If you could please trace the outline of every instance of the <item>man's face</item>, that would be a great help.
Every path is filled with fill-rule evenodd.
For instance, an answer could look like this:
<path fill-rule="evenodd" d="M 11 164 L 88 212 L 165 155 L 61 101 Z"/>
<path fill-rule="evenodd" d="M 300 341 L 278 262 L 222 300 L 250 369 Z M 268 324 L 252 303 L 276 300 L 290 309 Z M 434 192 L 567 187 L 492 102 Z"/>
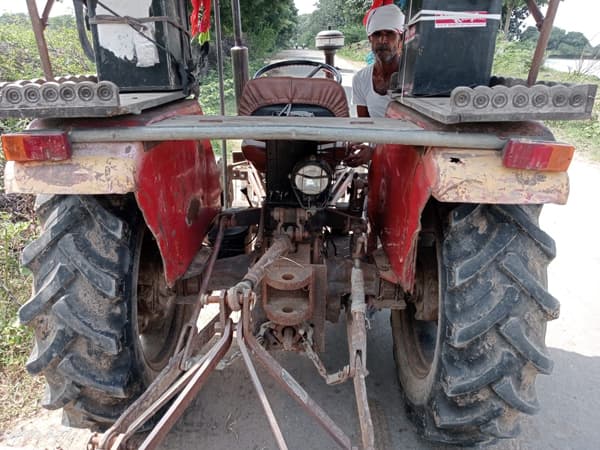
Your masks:
<path fill-rule="evenodd" d="M 373 33 L 369 36 L 369 42 L 370 40 L 372 50 L 377 59 L 383 62 L 390 62 L 395 56 L 400 54 L 402 43 L 400 34 L 392 30 L 381 30 Z"/>

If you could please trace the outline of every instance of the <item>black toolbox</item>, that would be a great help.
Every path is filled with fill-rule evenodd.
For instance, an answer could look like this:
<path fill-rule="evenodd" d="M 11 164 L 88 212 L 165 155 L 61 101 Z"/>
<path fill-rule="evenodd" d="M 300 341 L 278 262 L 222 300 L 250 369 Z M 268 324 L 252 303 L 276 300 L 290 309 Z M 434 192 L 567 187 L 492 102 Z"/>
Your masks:
<path fill-rule="evenodd" d="M 122 92 L 144 92 L 185 90 L 188 82 L 186 71 L 188 62 L 191 57 L 189 39 L 185 32 L 189 30 L 187 0 L 147 0 L 141 1 L 103 0 L 100 5 L 96 0 L 90 0 L 88 4 L 91 28 L 97 69 L 98 79 L 114 82 Z"/>
<path fill-rule="evenodd" d="M 392 89 L 402 89 L 403 95 L 416 96 L 447 96 L 456 86 L 467 86 L 488 85 L 492 67 L 496 36 L 500 25 L 502 0 L 412 0 L 406 9 L 407 25 L 404 40 L 404 53 L 397 84 Z"/>

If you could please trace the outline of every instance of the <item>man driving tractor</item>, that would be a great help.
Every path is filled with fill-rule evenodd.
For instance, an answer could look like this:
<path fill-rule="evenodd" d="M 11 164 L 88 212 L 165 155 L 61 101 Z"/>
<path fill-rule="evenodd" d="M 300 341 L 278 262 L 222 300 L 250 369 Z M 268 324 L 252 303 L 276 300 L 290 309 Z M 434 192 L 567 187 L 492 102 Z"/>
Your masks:
<path fill-rule="evenodd" d="M 352 100 L 356 107 L 358 117 L 384 117 L 387 106 L 392 99 L 388 92 L 390 87 L 390 81 L 393 73 L 398 72 L 402 53 L 402 38 L 405 20 L 404 15 L 396 5 L 390 4 L 375 8 L 367 13 L 365 26 L 372 51 L 375 56 L 375 62 L 362 69 L 355 74 L 352 85 Z M 374 149 L 368 144 L 355 144 L 350 148 L 354 152 L 344 161 L 351 166 L 356 166 L 364 164 L 370 161 Z"/>

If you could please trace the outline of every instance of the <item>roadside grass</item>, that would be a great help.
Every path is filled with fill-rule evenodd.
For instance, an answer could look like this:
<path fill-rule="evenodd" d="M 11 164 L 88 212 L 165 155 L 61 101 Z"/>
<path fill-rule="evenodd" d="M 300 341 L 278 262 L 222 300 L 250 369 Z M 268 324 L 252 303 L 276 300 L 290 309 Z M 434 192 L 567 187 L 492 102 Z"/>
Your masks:
<path fill-rule="evenodd" d="M 36 237 L 38 233 L 36 222 L 33 218 L 33 197 L 26 195 L 8 195 L 4 193 L 4 158 L 0 143 L 0 406 L 0 430 L 9 430 L 12 423 L 35 414 L 39 408 L 39 400 L 42 396 L 44 384 L 43 378 L 30 376 L 24 367 L 32 346 L 32 329 L 20 325 L 17 320 L 17 312 L 20 306 L 26 302 L 30 296 L 32 279 L 29 271 L 20 265 L 20 254 L 24 246 Z M 13 119 L 0 121 L 0 132 L 9 132 L 23 129 L 28 121 Z"/>
<path fill-rule="evenodd" d="M 19 259 L 22 248 L 37 235 L 37 228 L 34 223 L 19 216 L 15 216 L 3 211 L 0 215 L 0 402 L 0 430 L 7 430 L 12 422 L 33 415 L 39 407 L 38 401 L 43 391 L 43 379 L 29 376 L 25 369 L 25 364 L 30 351 L 32 338 L 30 329 L 22 326 L 17 321 L 17 310 L 28 299 L 31 289 L 31 274 L 20 265 Z"/>
<path fill-rule="evenodd" d="M 33 377 L 28 374 L 24 368 L 24 361 L 5 365 L 0 371 L 0 401 L 3 405 L 0 409 L 0 438 L 4 432 L 8 432 L 13 425 L 20 421 L 34 416 L 38 414 L 40 409 L 39 399 L 43 396 L 45 381 L 44 377 Z"/>

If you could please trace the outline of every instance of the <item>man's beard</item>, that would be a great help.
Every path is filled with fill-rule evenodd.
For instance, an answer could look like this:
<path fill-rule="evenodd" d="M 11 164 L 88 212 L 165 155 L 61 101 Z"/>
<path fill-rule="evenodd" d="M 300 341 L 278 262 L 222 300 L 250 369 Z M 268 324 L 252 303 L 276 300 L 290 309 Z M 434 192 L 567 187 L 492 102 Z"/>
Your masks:
<path fill-rule="evenodd" d="M 383 62 L 387 63 L 393 60 L 396 54 L 397 53 L 393 52 L 392 48 L 386 45 L 380 45 L 375 48 L 374 52 L 379 59 Z"/>

